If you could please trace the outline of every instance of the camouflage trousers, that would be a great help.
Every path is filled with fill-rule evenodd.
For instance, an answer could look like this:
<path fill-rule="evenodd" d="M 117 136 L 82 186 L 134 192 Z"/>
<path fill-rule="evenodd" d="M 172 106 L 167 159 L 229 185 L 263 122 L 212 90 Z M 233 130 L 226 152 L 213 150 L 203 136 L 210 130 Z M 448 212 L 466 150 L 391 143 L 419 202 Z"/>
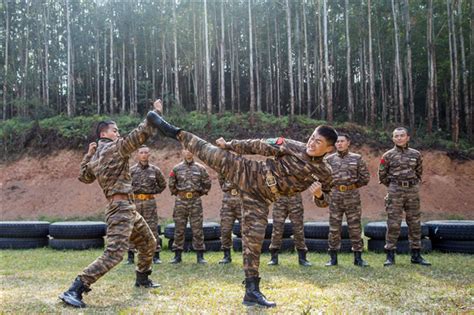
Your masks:
<path fill-rule="evenodd" d="M 185 235 L 186 226 L 189 218 L 192 234 L 192 246 L 195 251 L 205 251 L 203 228 L 203 211 L 201 198 L 196 198 L 188 199 L 177 196 L 175 202 L 175 206 L 173 212 L 173 219 L 175 224 L 174 239 L 172 250 L 175 251 L 184 249 Z"/>
<path fill-rule="evenodd" d="M 292 223 L 295 246 L 297 250 L 308 251 L 304 237 L 304 211 L 301 194 L 297 194 L 293 196 L 281 196 L 273 205 L 273 227 L 270 248 L 271 249 L 279 250 L 281 247 L 285 221 L 288 216 Z"/>
<path fill-rule="evenodd" d="M 385 198 L 385 205 L 388 218 L 387 219 L 387 228 L 385 249 L 390 250 L 396 249 L 396 245 L 400 234 L 400 229 L 403 216 L 403 211 L 405 211 L 409 234 L 408 233 L 410 248 L 413 249 L 421 249 L 421 214 L 420 209 L 419 186 L 417 185 L 410 187 L 402 187 L 394 183 L 390 183 L 388 190 L 388 194 Z"/>
<path fill-rule="evenodd" d="M 182 131 L 179 135 L 180 140 L 184 147 L 190 151 L 195 155 L 203 162 L 217 172 L 224 174 L 225 178 L 238 186 L 241 193 L 243 208 L 241 227 L 242 232 L 243 252 L 243 266 L 246 277 L 258 277 L 261 250 L 265 234 L 269 210 L 268 206 L 275 200 L 275 196 L 265 184 L 265 177 L 266 171 L 265 164 L 260 161 L 250 160 L 226 150 L 221 149 L 211 144 L 188 132 Z"/>
<path fill-rule="evenodd" d="M 363 244 L 361 224 L 361 204 L 359 190 L 353 190 L 344 192 L 340 192 L 333 189 L 331 193 L 331 202 L 329 208 L 329 221 L 330 229 L 328 237 L 329 250 L 340 250 L 341 244 L 342 221 L 345 213 L 348 226 L 349 234 L 352 245 L 352 251 L 357 252 L 363 251 L 364 244 Z"/>
<path fill-rule="evenodd" d="M 150 228 L 154 236 L 157 241 L 156 252 L 160 252 L 161 248 L 159 240 L 158 227 L 158 216 L 157 212 L 156 199 L 150 200 L 135 200 L 136 210 L 145 220 Z M 129 248 L 130 251 L 136 251 L 135 246 L 130 241 Z"/>
<path fill-rule="evenodd" d="M 233 196 L 228 192 L 224 192 L 221 211 L 220 210 L 221 226 L 221 250 L 227 250 L 232 248 L 232 231 L 235 220 L 242 221 L 242 201 L 239 195 L 237 196 Z"/>
<path fill-rule="evenodd" d="M 156 244 L 156 240 L 148 225 L 141 215 L 135 209 L 135 205 L 130 201 L 116 201 L 109 204 L 106 210 L 105 217 L 107 225 L 106 243 L 106 247 L 103 254 L 82 271 L 79 276 L 87 288 L 115 266 L 121 262 L 128 249 L 129 241 L 133 243 L 138 252 L 138 260 L 136 270 L 140 272 L 146 272 L 151 270 L 152 260 Z"/>

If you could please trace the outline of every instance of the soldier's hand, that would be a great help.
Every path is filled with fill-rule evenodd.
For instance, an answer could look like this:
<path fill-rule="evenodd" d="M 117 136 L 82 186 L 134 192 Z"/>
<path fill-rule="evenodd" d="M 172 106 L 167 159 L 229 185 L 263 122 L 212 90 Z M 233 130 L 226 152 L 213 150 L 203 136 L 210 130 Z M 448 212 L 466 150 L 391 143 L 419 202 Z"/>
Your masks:
<path fill-rule="evenodd" d="M 220 138 L 216 140 L 216 144 L 219 148 L 224 149 L 226 148 L 226 143 L 227 143 L 225 139 L 222 137 L 220 137 Z"/>
<path fill-rule="evenodd" d="M 157 99 L 154 103 L 153 105 L 155 110 L 160 111 L 158 112 L 163 113 L 163 106 L 162 101 L 161 99 Z"/>
<path fill-rule="evenodd" d="M 97 143 L 95 142 L 93 142 L 89 144 L 88 152 L 87 154 L 88 156 L 92 156 L 96 151 L 97 147 Z"/>
<path fill-rule="evenodd" d="M 322 187 L 321 183 L 317 181 L 318 182 L 314 182 L 309 188 L 310 192 L 317 198 L 320 199 L 322 195 Z"/>

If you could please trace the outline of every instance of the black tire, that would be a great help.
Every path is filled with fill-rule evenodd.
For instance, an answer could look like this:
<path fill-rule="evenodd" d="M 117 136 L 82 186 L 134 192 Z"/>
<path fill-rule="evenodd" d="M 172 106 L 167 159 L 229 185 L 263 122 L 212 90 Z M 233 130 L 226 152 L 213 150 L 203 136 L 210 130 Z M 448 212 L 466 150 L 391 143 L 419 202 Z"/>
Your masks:
<path fill-rule="evenodd" d="M 441 252 L 459 253 L 474 254 L 474 241 L 470 240 L 437 240 L 433 242 L 433 249 L 436 250 L 443 251 Z"/>
<path fill-rule="evenodd" d="M 314 222 L 308 222 L 304 223 L 304 232 L 305 238 L 320 239 L 327 239 L 329 234 L 329 221 L 316 221 Z M 342 225 L 341 239 L 345 239 L 349 238 L 349 235 L 347 222 L 343 222 Z"/>
<path fill-rule="evenodd" d="M 292 238 L 283 238 L 280 250 L 280 252 L 290 251 L 294 251 L 294 242 Z M 233 239 L 233 247 L 234 251 L 242 251 L 242 239 L 237 237 Z M 262 246 L 262 253 L 265 253 L 269 252 L 269 247 L 271 243 L 271 239 L 264 239 Z"/>
<path fill-rule="evenodd" d="M 104 248 L 104 238 L 84 239 L 53 239 L 55 238 L 49 240 L 49 246 L 54 249 L 62 250 L 67 249 L 78 250 L 82 250 L 96 248 Z"/>
<path fill-rule="evenodd" d="M 56 222 L 51 224 L 49 228 L 49 234 L 52 238 L 59 239 L 97 239 L 101 238 L 106 235 L 107 226 L 106 223 L 97 221 L 71 221 L 69 222 Z"/>
<path fill-rule="evenodd" d="M 308 251 L 312 252 L 325 253 L 327 252 L 329 247 L 327 239 L 305 239 L 305 243 L 308 248 Z M 351 239 L 341 239 L 341 247 L 339 251 L 340 252 L 344 253 L 349 252 L 351 252 L 352 244 L 350 240 Z"/>
<path fill-rule="evenodd" d="M 283 234 L 283 238 L 288 238 L 293 235 L 293 227 L 291 221 L 287 220 L 286 219 L 284 226 Z M 273 225 L 273 220 L 269 219 L 266 227 L 264 239 L 270 239 L 272 235 Z M 239 222 L 235 222 L 233 226 L 233 234 L 234 234 L 238 237 L 242 237 L 241 230 L 241 226 Z"/>
<path fill-rule="evenodd" d="M 384 252 L 385 240 L 379 240 L 371 239 L 369 240 L 368 241 L 368 251 L 381 253 Z M 410 253 L 409 242 L 408 240 L 399 240 L 397 243 L 396 248 L 397 246 L 396 253 L 399 254 L 406 254 Z M 421 240 L 422 244 L 422 252 L 424 253 L 432 251 L 432 243 L 430 239 L 423 239 Z"/>
<path fill-rule="evenodd" d="M 0 238 L 0 249 L 24 249 L 39 248 L 46 247 L 48 244 L 48 238 L 44 237 L 46 238 Z"/>
<path fill-rule="evenodd" d="M 203 228 L 204 240 L 215 240 L 220 238 L 221 230 L 219 224 L 214 222 L 203 222 Z M 174 222 L 166 226 L 164 232 L 165 237 L 169 239 L 174 239 L 175 226 Z M 192 241 L 192 233 L 191 228 L 189 223 L 188 223 L 185 230 L 185 241 Z"/>
<path fill-rule="evenodd" d="M 30 239 L 35 238 L 46 238 L 48 234 L 49 228 L 50 223 L 46 221 L 0 221 L 0 238 L 26 238 Z"/>
<path fill-rule="evenodd" d="M 379 221 L 377 222 L 370 222 L 365 225 L 364 230 L 364 235 L 372 239 L 377 240 L 385 240 L 386 233 L 387 229 L 387 221 Z M 398 240 L 408 240 L 408 226 L 404 220 L 401 224 L 400 234 Z M 421 223 L 421 237 L 427 237 L 429 234 L 429 228 L 425 223 Z"/>
<path fill-rule="evenodd" d="M 212 240 L 204 241 L 206 252 L 212 251 L 213 252 L 217 252 L 221 250 L 221 242 L 218 238 L 217 240 Z M 186 252 L 194 251 L 193 247 L 192 246 L 192 241 L 185 241 L 183 248 L 183 251 Z M 168 247 L 171 251 L 174 240 L 173 239 L 169 239 L 168 243 Z"/>
<path fill-rule="evenodd" d="M 431 239 L 442 240 L 460 240 L 465 241 L 470 240 L 474 240 L 474 220 L 442 220 L 440 221 L 432 221 L 426 222 L 429 228 L 429 235 Z"/>

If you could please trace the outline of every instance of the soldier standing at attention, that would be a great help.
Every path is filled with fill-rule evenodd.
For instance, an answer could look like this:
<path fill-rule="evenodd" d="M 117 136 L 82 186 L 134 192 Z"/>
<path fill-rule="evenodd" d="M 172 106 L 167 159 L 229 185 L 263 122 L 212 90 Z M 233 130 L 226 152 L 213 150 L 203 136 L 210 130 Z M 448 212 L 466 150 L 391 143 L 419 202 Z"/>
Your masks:
<path fill-rule="evenodd" d="M 212 145 L 189 132 L 183 131 L 165 121 L 160 115 L 150 111 L 147 116 L 148 121 L 158 128 L 164 135 L 178 140 L 189 150 L 198 156 L 202 161 L 239 187 L 243 204 L 242 226 L 243 256 L 245 277 L 245 292 L 243 304 L 248 306 L 257 305 L 268 307 L 275 307 L 276 303 L 267 300 L 260 290 L 259 264 L 262 245 L 265 234 L 269 209 L 269 205 L 282 195 L 290 195 L 310 188 L 315 204 L 321 207 L 327 207 L 332 184 L 331 167 L 323 161 L 324 155 L 331 151 L 337 139 L 337 133 L 332 127 L 326 126 L 317 127 L 306 144 L 296 141 L 282 138 L 264 139 L 234 140 L 228 142 L 221 138 L 216 141 L 217 146 Z M 270 157 L 263 161 L 251 160 L 233 153 L 242 154 L 256 154 Z"/>
<path fill-rule="evenodd" d="M 184 148 L 182 151 L 183 161 L 175 166 L 169 176 L 169 187 L 171 194 L 176 196 L 175 205 L 173 212 L 173 217 L 175 224 L 174 240 L 172 249 L 175 253 L 175 256 L 171 263 L 176 264 L 182 261 L 181 255 L 184 248 L 186 224 L 189 219 L 193 237 L 192 241 L 192 245 L 197 254 L 197 263 L 202 264 L 208 263 L 204 258 L 205 248 L 203 230 L 203 213 L 201 196 L 207 194 L 211 187 L 211 181 L 207 171 L 204 166 L 194 161 L 193 154 Z"/>
<path fill-rule="evenodd" d="M 107 224 L 106 247 L 103 254 L 82 271 L 76 278 L 69 289 L 58 297 L 66 303 L 74 307 L 86 307 L 82 299 L 82 293 L 91 291 L 90 286 L 122 260 L 129 246 L 129 240 L 138 249 L 138 261 L 136 269 L 136 279 L 135 286 L 139 287 L 154 288 L 160 286 L 151 281 L 148 277 L 151 273 L 152 260 L 156 245 L 156 240 L 147 223 L 137 211 L 133 200 L 132 179 L 129 170 L 129 157 L 136 150 L 157 130 L 146 120 L 135 129 L 130 132 L 128 136 L 121 138 L 116 123 L 112 121 L 102 121 L 97 125 L 96 134 L 98 138 L 98 144 L 90 143 L 88 151 L 81 163 L 79 180 L 89 184 L 97 180 L 109 202 L 108 206 L 105 211 L 105 219 Z M 161 113 L 162 109 L 161 99 L 154 102 L 154 113 Z"/>
<path fill-rule="evenodd" d="M 421 249 L 421 214 L 420 209 L 419 186 L 422 174 L 422 156 L 420 152 L 409 147 L 408 144 L 410 137 L 406 128 L 402 127 L 397 127 L 392 134 L 392 139 L 395 145 L 392 149 L 384 153 L 380 162 L 378 175 L 380 183 L 388 187 L 388 192 L 385 198 L 385 204 L 387 215 L 387 228 L 385 249 L 387 256 L 384 266 L 389 266 L 395 264 L 395 254 L 397 241 L 399 236 L 403 213 L 405 210 L 409 234 L 409 241 L 411 252 L 411 263 L 427 266 L 432 265 L 422 257 L 420 253 Z"/>
<path fill-rule="evenodd" d="M 334 184 L 331 194 L 331 202 L 329 206 L 329 219 L 330 229 L 328 237 L 330 261 L 325 266 L 334 266 L 338 264 L 337 257 L 337 253 L 340 249 L 341 245 L 341 239 L 342 221 L 345 213 L 348 224 L 349 234 L 352 244 L 352 250 L 354 254 L 354 265 L 364 267 L 369 265 L 362 258 L 363 245 L 361 223 L 361 202 L 358 188 L 367 185 L 370 179 L 370 175 L 366 164 L 360 155 L 349 151 L 350 141 L 350 137 L 346 134 L 339 134 L 336 144 L 336 152 L 326 157 L 326 161 L 331 165 Z"/>
<path fill-rule="evenodd" d="M 230 181 L 225 179 L 224 175 L 220 174 L 219 177 L 219 183 L 223 192 L 222 207 L 220 212 L 221 224 L 221 248 L 224 253 L 223 259 L 219 261 L 219 264 L 226 264 L 231 263 L 232 233 L 233 224 L 237 219 L 241 224 L 242 220 L 242 200 L 237 186 Z"/>
<path fill-rule="evenodd" d="M 311 264 L 306 258 L 306 254 L 308 249 L 305 243 L 304 234 L 304 210 L 301 193 L 295 193 L 297 194 L 286 196 L 280 196 L 273 205 L 273 227 L 270 247 L 271 259 L 267 265 L 278 265 L 278 253 L 281 247 L 284 229 L 285 220 L 289 216 L 293 229 L 293 236 L 298 255 L 298 261 L 301 266 L 311 266 Z"/>
<path fill-rule="evenodd" d="M 164 175 L 158 167 L 149 163 L 150 149 L 144 145 L 138 149 L 138 163 L 131 167 L 132 185 L 137 213 L 138 212 L 145 219 L 157 241 L 157 245 L 153 259 L 153 263 L 157 264 L 161 263 L 160 256 L 161 247 L 160 245 L 158 231 L 158 219 L 155 195 L 161 193 L 166 187 L 166 181 Z M 133 243 L 130 243 L 127 264 L 134 264 L 134 248 Z"/>

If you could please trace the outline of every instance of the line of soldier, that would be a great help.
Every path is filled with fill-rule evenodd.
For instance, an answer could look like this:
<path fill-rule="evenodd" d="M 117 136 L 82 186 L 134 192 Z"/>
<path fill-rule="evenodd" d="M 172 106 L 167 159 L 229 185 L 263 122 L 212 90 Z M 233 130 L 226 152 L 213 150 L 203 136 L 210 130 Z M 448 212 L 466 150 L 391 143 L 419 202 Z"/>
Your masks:
<path fill-rule="evenodd" d="M 260 290 L 259 263 L 270 204 L 274 203 L 274 229 L 270 248 L 272 255 L 271 264 L 277 264 L 284 221 L 288 215 L 294 225 L 294 235 L 300 265 L 308 266 L 303 231 L 303 210 L 300 193 L 308 188 L 317 207 L 330 207 L 329 266 L 337 265 L 337 252 L 340 248 L 340 237 L 342 218 L 345 212 L 348 221 L 355 266 L 368 266 L 361 256 L 363 247 L 360 222 L 361 213 L 359 187 L 367 185 L 370 176 L 360 155 L 348 151 L 350 140 L 349 135 L 339 135 L 331 126 L 320 126 L 316 128 L 306 144 L 285 138 L 237 140 L 226 141 L 222 138 L 218 139 L 215 146 L 192 134 L 170 124 L 161 117 L 162 103 L 158 100 L 143 122 L 126 137 L 121 138 L 115 121 L 104 121 L 97 125 L 98 144 L 92 142 L 81 164 L 80 180 L 89 184 L 97 179 L 109 203 L 106 210 L 107 244 L 104 253 L 78 275 L 69 289 L 60 295 L 61 300 L 74 307 L 86 307 L 81 295 L 91 290 L 90 286 L 122 260 L 127 250 L 133 262 L 133 250 L 138 251 L 135 286 L 153 288 L 160 286 L 149 279 L 152 263 L 160 263 L 157 229 L 156 204 L 153 196 L 165 188 L 164 176 L 158 168 L 148 163 L 149 149 L 142 146 L 148 138 L 157 133 L 178 140 L 184 146 L 184 161 L 174 167 L 170 174 L 169 185 L 172 194 L 177 196 L 173 217 L 175 221 L 174 263 L 180 263 L 184 242 L 184 231 L 189 216 L 193 234 L 193 246 L 197 253 L 197 263 L 206 263 L 203 256 L 205 250 L 202 232 L 202 207 L 200 197 L 209 191 L 211 184 L 206 169 L 193 161 L 193 154 L 210 167 L 220 174 L 220 183 L 224 192 L 223 205 L 221 212 L 223 263 L 231 262 L 230 250 L 232 225 L 236 218 L 241 222 L 245 279 L 244 305 L 251 306 L 275 307 L 276 303 L 269 301 Z M 387 254 L 386 266 L 393 265 L 403 212 L 406 211 L 412 264 L 431 265 L 420 256 L 421 238 L 419 187 L 422 171 L 422 158 L 419 152 L 408 147 L 409 135 L 407 129 L 400 127 L 393 131 L 394 148 L 384 154 L 379 165 L 379 181 L 389 188 L 385 199 L 388 218 L 385 250 Z M 128 161 L 131 153 L 139 149 L 139 163 L 129 170 Z M 264 161 L 249 160 L 241 155 L 256 154 L 269 157 Z M 154 226 L 153 232 L 143 217 Z M 337 152 L 327 156 L 336 145 Z"/>

